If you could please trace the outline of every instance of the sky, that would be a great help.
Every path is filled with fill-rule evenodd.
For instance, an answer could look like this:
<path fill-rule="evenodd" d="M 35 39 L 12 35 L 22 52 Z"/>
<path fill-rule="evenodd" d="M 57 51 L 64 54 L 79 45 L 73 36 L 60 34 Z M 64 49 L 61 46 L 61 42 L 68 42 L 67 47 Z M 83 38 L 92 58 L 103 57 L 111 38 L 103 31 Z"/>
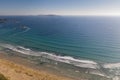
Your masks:
<path fill-rule="evenodd" d="M 49 14 L 64 15 L 120 15 L 120 0 L 0 0 L 0 15 L 45 15 Z"/>

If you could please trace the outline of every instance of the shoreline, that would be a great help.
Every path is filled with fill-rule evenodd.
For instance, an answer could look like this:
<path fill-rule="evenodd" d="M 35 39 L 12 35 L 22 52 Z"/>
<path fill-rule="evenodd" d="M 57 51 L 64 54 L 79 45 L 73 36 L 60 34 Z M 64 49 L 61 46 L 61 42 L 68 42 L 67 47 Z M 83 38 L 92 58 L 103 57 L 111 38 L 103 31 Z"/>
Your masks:
<path fill-rule="evenodd" d="M 49 65 L 49 62 L 47 63 L 42 62 L 44 63 L 39 62 L 39 60 L 37 61 L 38 60 L 33 60 L 36 59 L 32 56 L 33 57 L 26 55 L 15 52 L 9 51 L 8 52 L 4 51 L 0 51 L 0 58 L 3 59 L 7 60 L 16 64 L 17 64 L 28 67 L 29 68 L 40 71 L 50 74 L 55 75 L 59 77 L 64 77 L 69 79 L 70 80 L 81 80 L 79 77 L 79 75 L 75 76 L 77 74 L 80 72 L 77 72 L 77 70 L 80 68 L 76 68 L 76 71 L 76 73 L 75 70 L 75 69 L 72 70 L 68 69 L 68 72 L 66 68 L 66 67 L 71 68 L 75 68 L 75 67 L 74 67 L 71 65 L 69 65 L 65 63 L 61 64 L 61 62 L 59 68 L 56 63 L 54 65 L 54 62 L 52 62 L 53 64 L 50 63 Z M 74 71 L 76 74 L 72 74 L 74 73 Z M 31 58 L 33 58 L 33 59 L 32 61 Z M 84 72 L 84 69 L 83 70 Z"/>
<path fill-rule="evenodd" d="M 10 58 L 6 56 L 3 52 L 0 52 L 0 64 L 1 62 L 0 70 L 1 74 L 2 74 L 7 78 L 9 79 L 7 80 L 22 80 L 20 79 L 27 80 L 34 80 L 32 79 L 37 80 L 41 80 L 39 79 L 48 80 L 74 80 L 72 79 L 71 79 L 67 77 L 59 75 L 58 77 L 58 74 L 50 73 L 50 71 L 44 71 L 44 69 L 39 69 L 32 64 L 28 63 L 29 61 L 26 60 L 19 57 L 14 58 Z M 18 77 L 19 75 L 19 79 Z"/>
<path fill-rule="evenodd" d="M 85 80 L 93 80 L 97 79 L 97 78 L 101 80 L 101 79 L 104 80 L 108 80 L 110 79 L 103 77 L 105 76 L 101 76 L 93 74 L 89 74 L 89 72 L 87 73 L 86 71 L 93 71 L 93 69 L 89 69 L 77 67 L 74 66 L 69 64 L 58 62 L 50 60 L 48 59 L 47 61 L 49 62 L 44 62 L 45 59 L 44 58 L 42 63 L 41 61 L 41 57 L 37 57 L 37 58 L 33 56 L 30 56 L 16 52 L 12 51 L 8 49 L 4 50 L 1 50 L 0 53 L 0 58 L 6 60 L 7 60 L 15 64 L 17 64 L 23 66 L 24 66 L 29 69 L 29 68 L 32 69 L 36 71 L 36 70 L 42 72 L 44 72 L 48 74 L 57 76 L 61 78 L 61 77 L 64 78 L 59 80 L 82 80 L 80 79 Z M 48 78 L 47 80 L 49 80 Z"/>

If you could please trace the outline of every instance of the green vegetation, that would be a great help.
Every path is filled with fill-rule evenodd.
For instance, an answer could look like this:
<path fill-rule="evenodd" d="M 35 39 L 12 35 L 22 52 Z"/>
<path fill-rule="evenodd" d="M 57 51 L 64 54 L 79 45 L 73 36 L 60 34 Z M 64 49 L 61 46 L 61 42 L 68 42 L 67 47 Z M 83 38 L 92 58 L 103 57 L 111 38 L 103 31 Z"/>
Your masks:
<path fill-rule="evenodd" d="M 0 74 L 0 80 L 8 80 L 4 75 Z"/>

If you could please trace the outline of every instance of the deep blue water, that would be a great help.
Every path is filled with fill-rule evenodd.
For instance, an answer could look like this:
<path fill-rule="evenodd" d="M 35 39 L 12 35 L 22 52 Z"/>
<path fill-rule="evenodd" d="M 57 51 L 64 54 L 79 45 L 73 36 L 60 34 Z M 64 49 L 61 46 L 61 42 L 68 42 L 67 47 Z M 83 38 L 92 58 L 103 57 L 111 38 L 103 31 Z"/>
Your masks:
<path fill-rule="evenodd" d="M 0 24 L 0 41 L 6 43 L 19 45 L 35 50 L 39 51 L 43 51 L 58 54 L 58 55 L 71 56 L 77 58 L 87 59 L 100 61 L 101 62 L 120 62 L 120 17 L 88 17 L 90 16 L 84 17 L 78 17 L 60 16 L 3 16 L 9 20 L 5 23 Z"/>

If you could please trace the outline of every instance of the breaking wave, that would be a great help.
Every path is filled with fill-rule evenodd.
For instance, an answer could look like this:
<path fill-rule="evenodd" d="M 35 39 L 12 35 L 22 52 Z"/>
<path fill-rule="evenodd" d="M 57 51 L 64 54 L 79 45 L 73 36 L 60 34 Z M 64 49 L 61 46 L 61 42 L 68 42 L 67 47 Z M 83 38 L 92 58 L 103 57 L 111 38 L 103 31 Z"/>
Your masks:
<path fill-rule="evenodd" d="M 103 67 L 109 69 L 120 68 L 120 63 L 106 63 L 108 64 L 104 64 Z"/>
<path fill-rule="evenodd" d="M 109 78 L 113 78 L 111 79 L 115 80 L 117 76 L 118 80 L 120 79 L 119 76 L 116 75 L 120 75 L 120 63 L 107 63 L 101 64 L 91 60 L 84 60 L 76 59 L 70 56 L 64 56 L 56 55 L 53 53 L 44 52 L 34 51 L 28 48 L 22 47 L 23 46 L 18 46 L 7 44 L 0 43 L 0 46 L 6 48 L 7 48 L 16 52 L 18 52 L 26 55 L 37 56 L 41 56 L 52 60 L 61 62 L 73 65 L 78 67 L 91 69 L 93 70 L 88 72 L 91 74 L 93 74 L 101 76 L 105 76 Z M 108 71 L 108 74 L 104 73 L 104 71 L 101 72 L 101 71 L 104 67 L 104 70 Z"/>
<path fill-rule="evenodd" d="M 12 50 L 26 55 L 39 56 L 40 56 L 53 60 L 66 63 L 69 64 L 71 64 L 75 66 L 80 67 L 88 68 L 95 69 L 99 68 L 98 64 L 96 62 L 89 60 L 84 60 L 76 59 L 72 57 L 68 56 L 62 56 L 56 55 L 52 53 L 43 52 L 39 52 L 31 50 L 31 49 L 20 46 L 15 46 L 8 44 L 0 44 L 2 47 L 7 48 Z"/>
<path fill-rule="evenodd" d="M 100 66 L 100 64 L 94 61 L 90 60 L 84 60 L 76 59 L 70 56 L 63 56 L 57 55 L 53 53 L 43 52 L 38 51 L 34 51 L 28 48 L 26 48 L 22 46 L 17 46 L 9 44 L 6 44 L 0 43 L 0 46 L 6 48 L 7 48 L 14 51 L 27 55 L 36 56 L 42 56 L 47 58 L 50 59 L 57 61 L 58 61 L 70 64 L 80 67 L 91 68 L 95 69 L 99 69 L 100 68 L 99 64 Z M 119 68 L 120 68 L 120 63 L 103 63 L 105 64 L 101 64 L 101 67 L 108 69 Z"/>

